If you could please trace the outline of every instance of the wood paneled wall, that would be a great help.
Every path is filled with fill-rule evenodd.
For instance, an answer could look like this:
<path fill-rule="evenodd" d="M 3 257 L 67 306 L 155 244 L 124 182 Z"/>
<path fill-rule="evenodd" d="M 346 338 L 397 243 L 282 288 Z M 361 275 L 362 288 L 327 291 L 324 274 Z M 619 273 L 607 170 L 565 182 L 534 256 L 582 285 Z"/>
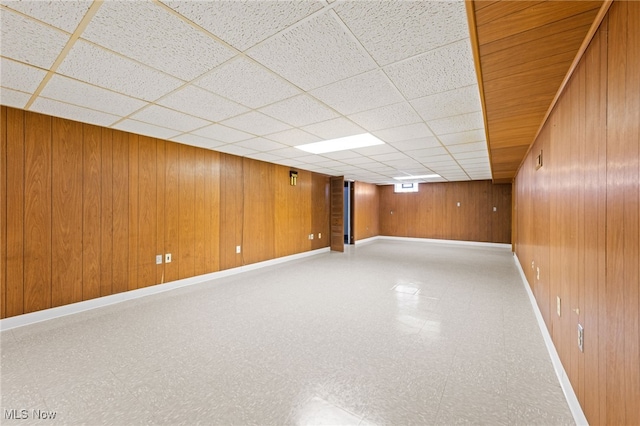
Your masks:
<path fill-rule="evenodd" d="M 354 182 L 354 204 L 353 208 L 354 220 L 354 236 L 356 241 L 380 235 L 379 210 L 380 199 L 379 194 L 379 186 L 361 182 Z"/>
<path fill-rule="evenodd" d="M 494 185 L 489 181 L 470 181 L 466 182 L 434 183 L 420 184 L 418 193 L 395 193 L 393 185 L 379 187 L 380 201 L 379 219 L 381 235 L 392 236 L 460 240 L 501 243 L 511 243 L 511 184 Z"/>
<path fill-rule="evenodd" d="M 8 317 L 266 260 L 329 246 L 329 176 L 299 170 L 298 186 L 289 185 L 289 168 L 147 137 L 1 106 L 0 181 L 0 318 Z M 156 265 L 156 255 L 172 254 L 172 262 Z M 241 246 L 241 253 L 236 253 L 236 246 Z"/>
<path fill-rule="evenodd" d="M 640 133 L 640 2 L 617 2 L 613 4 L 518 173 L 514 187 L 514 213 L 516 221 L 515 249 L 567 373 L 590 424 L 640 424 L 640 265 Z M 584 325 L 584 352 L 580 352 L 576 337 L 578 324 Z M 536 171 L 535 159 L 542 150 L 544 166 Z M 556 297 L 561 297 L 561 316 L 556 313 Z"/>

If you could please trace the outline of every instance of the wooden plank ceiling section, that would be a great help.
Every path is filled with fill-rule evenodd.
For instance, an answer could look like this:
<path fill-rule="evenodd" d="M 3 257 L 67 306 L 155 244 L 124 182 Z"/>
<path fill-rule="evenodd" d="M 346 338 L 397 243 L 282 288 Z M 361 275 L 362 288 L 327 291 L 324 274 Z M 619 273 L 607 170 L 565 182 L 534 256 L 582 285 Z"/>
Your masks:
<path fill-rule="evenodd" d="M 479 63 L 487 137 L 490 154 L 493 179 L 495 183 L 510 182 L 534 139 L 558 91 L 603 3 L 602 1 L 508 1 L 473 1 L 473 7 L 468 8 L 470 24 L 475 22 L 475 41 L 476 59 Z"/>

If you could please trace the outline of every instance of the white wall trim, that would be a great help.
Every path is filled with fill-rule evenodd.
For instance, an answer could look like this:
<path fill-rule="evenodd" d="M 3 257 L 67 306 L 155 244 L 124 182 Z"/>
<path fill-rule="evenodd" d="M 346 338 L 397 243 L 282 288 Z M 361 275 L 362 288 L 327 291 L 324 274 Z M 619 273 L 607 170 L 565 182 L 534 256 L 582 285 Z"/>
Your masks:
<path fill-rule="evenodd" d="M 0 331 L 7 330 L 81 312 L 147 296 L 173 290 L 182 287 L 196 284 L 245 272 L 319 254 L 330 252 L 330 247 L 318 249 L 234 268 L 188 278 L 129 291 L 71 304 L 7 318 L 0 320 Z"/>
<path fill-rule="evenodd" d="M 577 425 L 588 425 L 588 422 L 563 366 L 543 318 L 534 295 L 529 285 L 523 270 L 516 254 L 514 253 L 514 260 L 520 274 L 522 283 L 526 290 L 549 354 L 555 371 L 566 399 L 575 421 Z"/>
<path fill-rule="evenodd" d="M 477 246 L 484 247 L 507 248 L 510 250 L 512 248 L 511 244 L 496 243 L 486 242 L 466 241 L 458 240 L 436 239 L 421 238 L 407 237 L 383 236 L 378 236 L 373 238 L 385 240 L 394 240 L 406 242 L 421 242 L 430 243 L 449 244 L 458 245 Z"/>
<path fill-rule="evenodd" d="M 356 240 L 354 243 L 354 245 L 360 245 L 370 243 L 380 239 L 382 237 L 378 236 L 374 236 L 374 237 L 365 238 L 365 239 Z"/>

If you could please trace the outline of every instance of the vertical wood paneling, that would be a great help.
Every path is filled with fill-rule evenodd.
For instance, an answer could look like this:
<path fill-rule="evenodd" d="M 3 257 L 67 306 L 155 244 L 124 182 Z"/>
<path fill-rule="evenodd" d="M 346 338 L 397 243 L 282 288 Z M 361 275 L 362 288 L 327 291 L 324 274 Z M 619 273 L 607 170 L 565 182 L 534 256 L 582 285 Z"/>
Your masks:
<path fill-rule="evenodd" d="M 24 140 L 25 134 L 25 111 L 9 108 L 7 112 L 7 225 L 7 277 L 6 300 L 6 316 L 13 316 L 24 313 L 24 234 L 25 174 Z"/>
<path fill-rule="evenodd" d="M 157 196 L 156 209 L 156 253 L 162 256 L 162 264 L 156 265 L 155 270 L 156 277 L 155 282 L 156 284 L 165 282 L 165 269 L 164 256 L 167 252 L 165 249 L 165 220 L 166 216 L 165 201 L 166 188 L 165 184 L 166 174 L 166 154 L 165 150 L 168 143 L 163 140 L 156 140 L 157 147 L 156 150 L 156 192 Z"/>
<path fill-rule="evenodd" d="M 164 265 L 164 273 L 165 283 L 179 279 L 179 267 L 180 263 L 179 240 L 180 227 L 179 210 L 179 186 L 180 166 L 179 145 L 174 143 L 166 143 L 165 150 L 165 219 L 164 241 L 165 253 L 170 253 L 172 256 L 172 262 Z"/>
<path fill-rule="evenodd" d="M 112 179 L 113 185 L 113 224 L 112 283 L 112 293 L 127 291 L 129 287 L 129 230 L 129 156 L 128 134 L 114 129 L 111 133 L 112 139 L 113 165 Z"/>
<path fill-rule="evenodd" d="M 275 165 L 255 160 L 244 158 L 243 162 L 244 196 L 243 204 L 244 208 L 243 241 L 244 252 L 243 256 L 244 264 L 249 264 L 275 258 L 275 194 L 273 190 L 275 182 Z"/>
<path fill-rule="evenodd" d="M 393 186 L 389 185 L 379 187 L 379 228 L 382 235 L 426 238 L 511 243 L 511 184 L 494 185 L 489 181 L 467 182 L 439 183 L 420 184 L 419 193 L 395 193 Z M 498 208 L 498 212 L 493 212 L 494 205 Z"/>
<path fill-rule="evenodd" d="M 0 318 L 6 318 L 6 273 L 7 243 L 6 222 L 7 200 L 6 184 L 7 174 L 6 170 L 7 150 L 7 108 L 1 105 L 0 110 Z"/>
<path fill-rule="evenodd" d="M 344 226 L 343 222 L 344 218 L 343 214 L 344 204 L 344 197 L 343 193 L 344 189 L 344 176 L 338 177 L 331 177 L 330 184 L 330 197 L 331 201 L 330 210 L 330 246 L 332 251 L 344 252 Z"/>
<path fill-rule="evenodd" d="M 354 188 L 355 196 L 353 209 L 354 211 L 354 225 L 355 241 L 360 240 L 379 235 L 379 197 L 378 186 L 361 182 L 354 182 L 355 190 Z M 425 214 L 425 211 L 421 208 L 420 211 Z"/>
<path fill-rule="evenodd" d="M 206 272 L 205 261 L 206 263 L 205 252 L 205 206 L 205 174 L 206 170 L 205 159 L 205 150 L 198 147 L 195 151 L 195 160 L 194 164 L 195 174 L 195 188 L 194 211 L 195 215 L 194 220 L 194 227 L 195 231 L 194 238 L 195 275 L 201 275 Z"/>
<path fill-rule="evenodd" d="M 82 127 L 80 123 L 53 117 L 52 124 L 52 257 L 51 286 L 52 306 L 59 306 L 81 301 L 83 294 L 83 236 L 82 232 L 83 206 L 83 148 Z"/>
<path fill-rule="evenodd" d="M 100 215 L 101 221 L 101 252 L 100 296 L 105 296 L 113 293 L 113 224 L 114 217 L 113 210 L 113 200 L 114 196 L 113 191 L 113 130 L 103 128 L 101 138 L 102 149 L 101 152 L 101 168 L 102 172 L 101 181 L 101 211 Z"/>
<path fill-rule="evenodd" d="M 243 163 L 242 158 L 227 154 L 221 154 L 220 183 L 220 269 L 228 269 L 242 265 L 242 253 L 236 254 L 236 246 L 242 245 L 243 183 Z"/>
<path fill-rule="evenodd" d="M 195 185 L 195 148 L 187 145 L 179 145 L 179 248 L 178 250 L 180 258 L 179 263 L 179 278 L 185 278 L 194 276 L 195 270 Z"/>
<path fill-rule="evenodd" d="M 138 135 L 128 134 L 129 158 L 129 171 L 128 175 L 129 189 L 128 209 L 129 213 L 129 268 L 128 289 L 133 290 L 138 288 L 138 251 L 139 243 L 138 239 L 139 235 L 138 220 L 139 205 L 138 192 L 139 178 L 138 171 L 139 157 Z"/>
<path fill-rule="evenodd" d="M 207 273 L 218 271 L 220 267 L 219 237 L 220 233 L 220 157 L 219 153 L 211 151 L 205 151 L 206 155 L 205 186 L 205 254 L 205 264 Z"/>
<path fill-rule="evenodd" d="M 139 220 L 138 227 L 138 288 L 145 287 L 156 284 L 156 260 L 157 250 L 157 190 L 156 181 L 157 177 L 156 164 L 157 143 L 155 139 L 144 136 L 139 136 L 138 141 L 139 146 L 138 161 L 138 216 Z"/>
<path fill-rule="evenodd" d="M 296 188 L 289 185 L 288 168 L 118 131 L 3 107 L 4 113 L 2 150 L 6 150 L 6 174 L 6 233 L 6 248 L 0 266 L 6 265 L 7 275 L 3 289 L 3 316 L 13 316 L 79 300 L 92 298 L 250 263 L 329 246 L 329 177 L 301 170 Z M 173 261 L 169 264 L 155 265 L 156 254 L 172 253 Z M 235 254 L 236 245 L 242 245 L 243 253 Z"/>
<path fill-rule="evenodd" d="M 84 123 L 83 128 L 84 141 L 83 146 L 83 219 L 82 223 L 83 243 L 83 258 L 82 262 L 83 272 L 83 300 L 99 297 L 101 291 L 100 286 L 101 272 L 100 274 L 101 226 L 101 156 L 102 151 L 101 144 L 101 128 Z"/>
<path fill-rule="evenodd" d="M 543 313 L 559 355 L 590 424 L 640 424 L 640 411 L 636 402 L 640 399 L 640 247 L 640 143 L 639 139 L 640 103 L 640 4 L 636 2 L 614 2 L 560 98 L 516 178 L 518 232 L 516 250 L 525 271 L 532 257 L 539 266 L 549 263 L 548 282 L 537 283 L 536 297 L 540 306 L 547 304 L 549 312 Z M 544 164 L 541 170 L 530 174 L 529 167 L 541 144 L 544 148 Z M 577 323 L 584 325 L 584 353 L 578 350 L 575 340 Z M 562 297 L 562 317 L 555 314 L 555 297 Z M 549 239 L 538 237 L 545 227 L 549 230 Z M 523 209 L 523 204 L 534 208 Z M 530 283 L 534 278 L 527 274 Z"/>
<path fill-rule="evenodd" d="M 25 158 L 24 233 L 24 311 L 30 312 L 51 307 L 51 131 L 51 117 L 25 111 L 25 128 L 24 151 Z"/>

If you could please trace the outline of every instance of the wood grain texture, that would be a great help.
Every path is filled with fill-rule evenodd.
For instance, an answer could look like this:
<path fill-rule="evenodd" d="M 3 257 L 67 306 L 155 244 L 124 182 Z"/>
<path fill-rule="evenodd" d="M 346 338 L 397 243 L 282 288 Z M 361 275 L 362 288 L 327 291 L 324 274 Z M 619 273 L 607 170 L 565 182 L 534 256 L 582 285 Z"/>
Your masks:
<path fill-rule="evenodd" d="M 516 251 L 526 273 L 531 261 L 543 269 L 539 283 L 533 274 L 527 272 L 527 279 L 534 284 L 536 297 L 563 364 L 590 424 L 639 424 L 640 416 L 637 402 L 640 398 L 640 328 L 638 324 L 640 307 L 640 216 L 640 144 L 638 126 L 640 119 L 640 72 L 640 5 L 636 2 L 614 2 L 560 97 L 518 173 L 515 186 L 517 213 Z M 576 324 L 584 325 L 584 352 L 579 351 L 575 342 Z M 531 167 L 540 149 L 544 152 L 544 166 L 537 172 Z M 559 318 L 555 311 L 556 295 L 562 298 L 562 314 Z"/>
<path fill-rule="evenodd" d="M 101 223 L 100 276 L 100 296 L 105 296 L 113 293 L 113 260 L 114 256 L 113 245 L 113 224 L 114 220 L 113 203 L 114 194 L 113 193 L 113 130 L 102 128 L 101 142 L 102 146 L 101 153 L 101 168 L 102 172 L 101 179 L 101 208 L 100 219 Z"/>
<path fill-rule="evenodd" d="M 138 198 L 139 202 L 138 211 L 138 254 L 137 258 L 138 268 L 138 288 L 145 287 L 156 284 L 156 262 L 157 248 L 157 173 L 156 169 L 157 161 L 157 144 L 155 139 L 144 136 L 139 136 L 138 141 L 139 146 L 138 161 Z"/>
<path fill-rule="evenodd" d="M 330 198 L 331 202 L 330 209 L 330 247 L 332 251 L 344 252 L 344 229 L 343 218 L 344 200 L 343 196 L 344 186 L 344 176 L 338 177 L 331 177 L 330 184 Z"/>
<path fill-rule="evenodd" d="M 128 218 L 129 222 L 129 267 L 128 290 L 133 290 L 138 288 L 138 272 L 139 222 L 139 174 L 138 170 L 139 156 L 139 152 L 138 135 L 128 134 L 129 159 L 129 172 L 128 176 L 129 190 L 128 208 L 129 212 Z"/>
<path fill-rule="evenodd" d="M 112 177 L 113 187 L 113 258 L 112 292 L 117 293 L 129 290 L 129 264 L 130 260 L 129 253 L 129 164 L 129 155 L 128 134 L 117 130 L 112 130 L 113 167 Z"/>
<path fill-rule="evenodd" d="M 511 185 L 494 185 L 489 181 L 420 184 L 419 193 L 395 193 L 392 185 L 379 186 L 380 206 L 379 215 L 381 235 L 424 238 L 511 243 L 511 213 L 510 209 L 511 195 Z M 493 212 L 495 206 L 497 211 Z"/>
<path fill-rule="evenodd" d="M 227 269 L 242 266 L 242 246 L 241 248 L 241 253 L 236 253 L 236 246 L 242 245 L 243 201 L 243 162 L 242 158 L 227 154 L 220 154 L 220 246 L 220 269 Z"/>
<path fill-rule="evenodd" d="M 162 140 L 156 139 L 156 198 L 156 253 L 162 256 L 162 263 L 155 266 L 155 283 L 160 284 L 165 282 L 165 253 L 167 253 L 165 246 L 165 223 L 167 214 L 165 206 L 166 188 L 165 184 L 166 176 L 166 145 L 169 143 Z"/>
<path fill-rule="evenodd" d="M 244 208 L 243 239 L 242 246 L 244 247 L 243 264 L 249 264 L 275 258 L 275 191 L 273 191 L 275 182 L 275 165 L 255 160 L 244 158 L 243 163 Z"/>
<path fill-rule="evenodd" d="M 24 174 L 25 178 L 24 197 L 24 312 L 33 312 L 51 307 L 51 137 L 51 117 L 25 111 L 24 156 Z"/>
<path fill-rule="evenodd" d="M 355 193 L 353 209 L 354 219 L 354 231 L 355 241 L 364 239 L 379 235 L 380 221 L 379 210 L 378 206 L 380 201 L 378 186 L 361 182 L 354 182 L 354 191 Z"/>
<path fill-rule="evenodd" d="M 80 123 L 53 117 L 52 124 L 52 253 L 51 288 L 52 306 L 58 306 L 81 301 L 83 297 L 83 235 L 82 231 L 83 211 L 83 129 Z"/>
<path fill-rule="evenodd" d="M 165 225 L 164 234 L 164 246 L 165 254 L 168 253 L 172 255 L 172 263 L 164 263 L 164 274 L 165 282 L 170 282 L 179 279 L 179 269 L 180 261 L 179 240 L 180 228 L 179 207 L 180 193 L 179 186 L 180 166 L 179 145 L 174 143 L 166 143 L 165 148 L 165 192 L 164 196 L 165 208 L 165 214 L 164 221 Z"/>
<path fill-rule="evenodd" d="M 83 257 L 82 261 L 83 277 L 83 300 L 99 297 L 101 290 L 100 282 L 101 276 L 101 196 L 101 181 L 102 167 L 101 156 L 102 151 L 101 144 L 101 129 L 96 126 L 83 124 L 83 219 L 82 223 L 83 243 Z"/>
<path fill-rule="evenodd" d="M 220 268 L 220 252 L 219 248 L 220 222 L 220 154 L 212 151 L 206 151 L 205 190 L 205 265 L 207 273 L 218 271 Z"/>
<path fill-rule="evenodd" d="M 194 169 L 196 148 L 185 145 L 179 145 L 179 233 L 178 237 L 179 267 L 179 279 L 194 276 L 195 272 L 195 173 Z"/>
<path fill-rule="evenodd" d="M 198 147 L 195 151 L 195 160 L 194 164 L 195 176 L 194 199 L 194 231 L 195 229 L 194 242 L 195 275 L 201 275 L 206 272 L 205 243 L 205 217 L 207 213 L 205 210 L 205 191 L 206 175 L 205 150 Z"/>
<path fill-rule="evenodd" d="M 6 310 L 7 280 L 6 271 L 7 249 L 7 230 L 6 226 L 7 208 L 7 188 L 6 184 L 7 174 L 6 170 L 7 164 L 7 108 L 0 105 L 0 319 L 6 318 Z"/>

